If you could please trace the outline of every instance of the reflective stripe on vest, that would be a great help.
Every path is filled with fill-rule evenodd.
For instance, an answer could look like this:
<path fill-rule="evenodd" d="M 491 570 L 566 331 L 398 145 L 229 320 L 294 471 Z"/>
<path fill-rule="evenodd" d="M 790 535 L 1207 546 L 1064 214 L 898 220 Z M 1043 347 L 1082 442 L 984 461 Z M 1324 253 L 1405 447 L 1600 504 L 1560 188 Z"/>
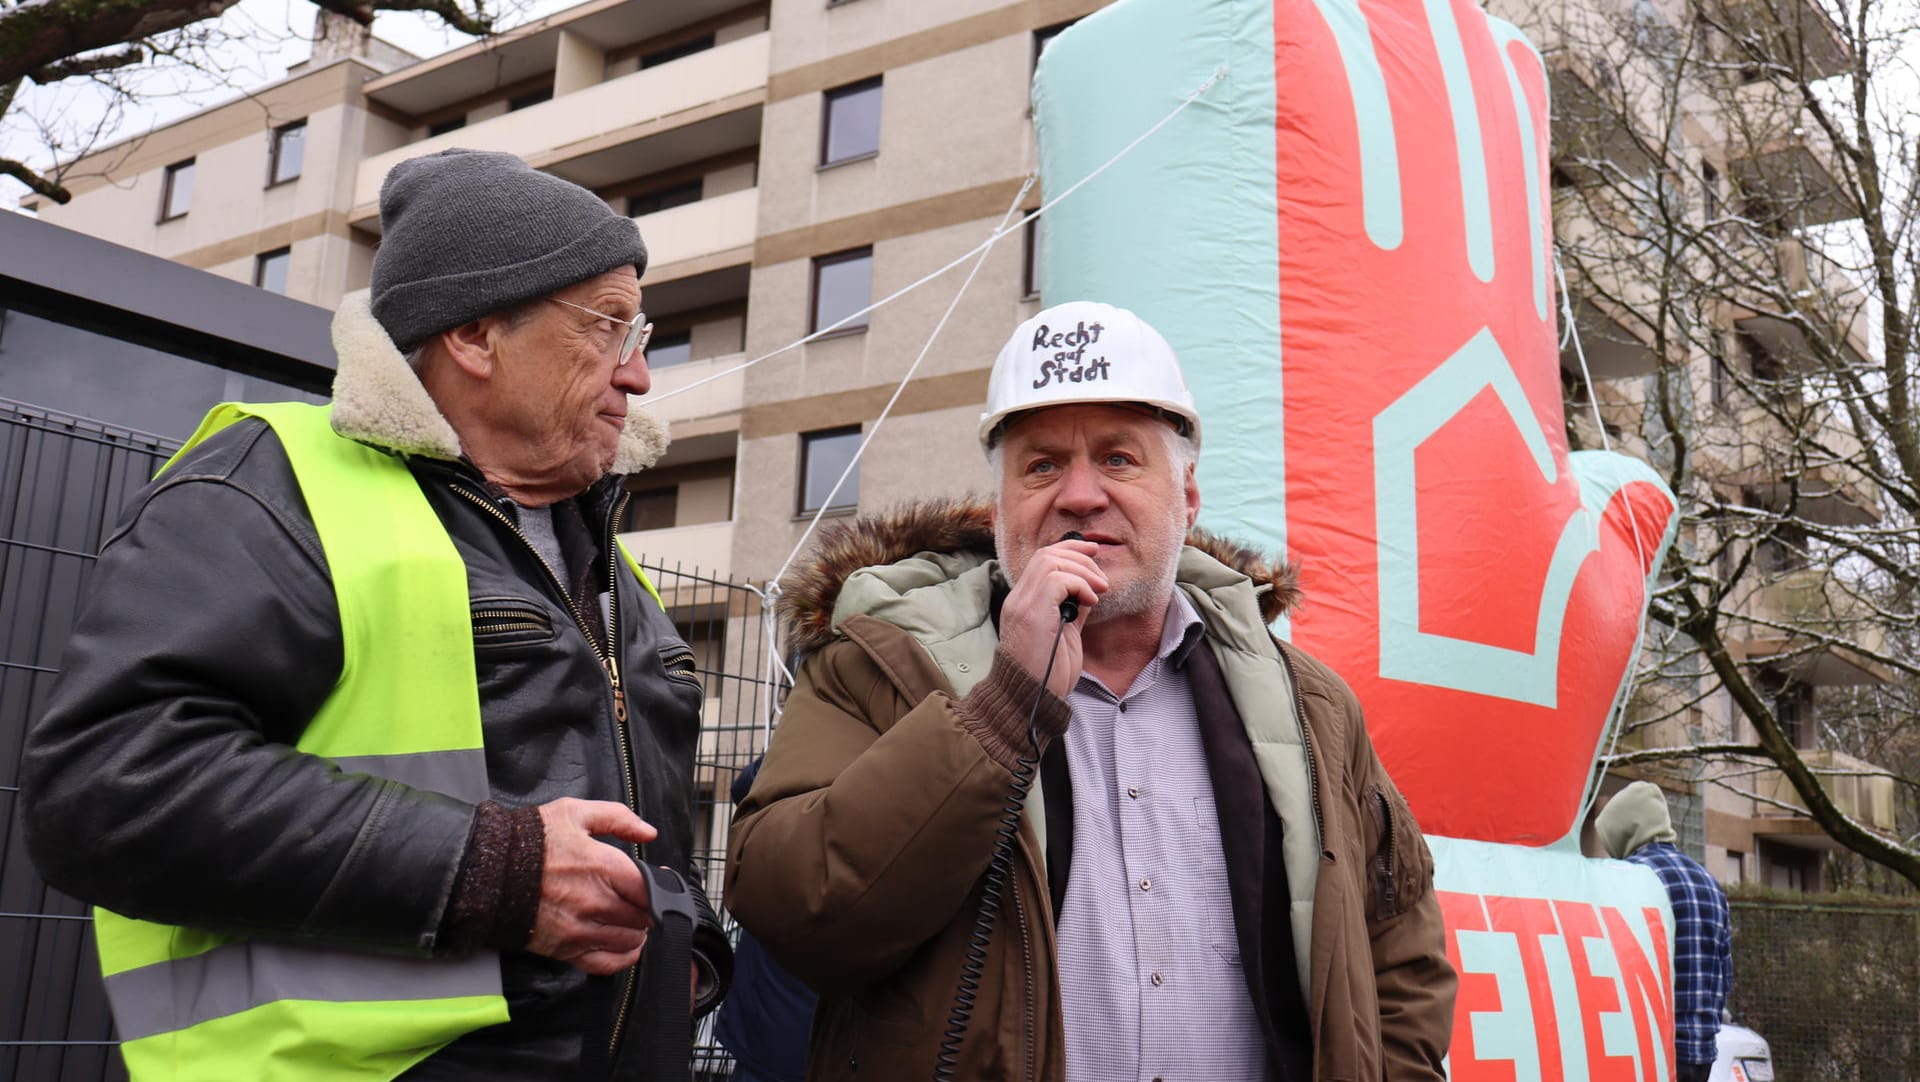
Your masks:
<path fill-rule="evenodd" d="M 343 647 L 341 678 L 296 745 L 300 750 L 334 760 L 342 770 L 375 775 L 477 804 L 488 796 L 465 566 L 413 476 L 400 460 L 334 434 L 328 408 L 296 403 L 226 404 L 211 411 L 180 455 L 221 429 L 251 416 L 270 424 L 286 451 L 323 548 L 338 601 Z M 130 1074 L 137 1082 L 203 1080 L 386 1082 L 464 1033 L 508 1020 L 496 953 L 457 961 L 390 957 L 260 942 L 142 921 L 95 909 L 102 970 Z"/>

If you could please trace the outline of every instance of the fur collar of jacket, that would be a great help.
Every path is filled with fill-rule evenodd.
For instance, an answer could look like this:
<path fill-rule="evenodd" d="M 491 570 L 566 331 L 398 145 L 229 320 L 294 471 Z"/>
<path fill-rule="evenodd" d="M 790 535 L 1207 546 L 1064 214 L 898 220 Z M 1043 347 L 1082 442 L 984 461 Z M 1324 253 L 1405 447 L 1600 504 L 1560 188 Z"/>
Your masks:
<path fill-rule="evenodd" d="M 833 614 L 840 591 L 849 576 L 863 568 L 890 564 L 922 552 L 976 554 L 984 559 L 995 556 L 991 502 L 977 498 L 908 501 L 880 514 L 841 520 L 823 526 L 811 550 L 782 580 L 780 606 L 791 646 L 804 654 L 827 644 L 834 637 Z M 1269 622 L 1294 609 L 1302 599 L 1295 566 L 1283 558 L 1267 556 L 1251 548 L 1196 527 L 1185 542 L 1251 580 L 1259 592 L 1262 618 Z"/>
<path fill-rule="evenodd" d="M 338 362 L 333 389 L 332 426 L 341 435 L 369 445 L 407 455 L 457 461 L 465 456 L 458 435 L 371 311 L 369 290 L 348 294 L 340 304 L 332 324 L 332 339 Z M 635 405 L 628 413 L 611 474 L 633 473 L 650 467 L 663 455 L 670 441 L 667 423 Z"/>

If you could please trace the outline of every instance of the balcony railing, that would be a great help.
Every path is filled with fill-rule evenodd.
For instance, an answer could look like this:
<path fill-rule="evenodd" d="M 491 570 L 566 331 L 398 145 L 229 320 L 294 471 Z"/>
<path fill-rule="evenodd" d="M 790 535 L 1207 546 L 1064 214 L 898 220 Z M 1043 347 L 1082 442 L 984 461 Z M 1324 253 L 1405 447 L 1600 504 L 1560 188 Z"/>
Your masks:
<path fill-rule="evenodd" d="M 707 577 L 724 580 L 730 577 L 734 522 L 730 520 L 718 522 L 626 533 L 619 536 L 622 543 L 644 565 L 698 572 Z"/>
<path fill-rule="evenodd" d="M 571 154 L 598 150 L 625 130 L 657 120 L 670 124 L 670 118 L 705 105 L 765 87 L 768 75 L 770 34 L 763 32 L 474 124 L 367 159 L 357 171 L 355 206 L 373 204 L 387 174 L 400 161 L 454 147 L 511 152 L 542 166 L 565 160 Z"/>
<path fill-rule="evenodd" d="M 1776 240 L 1771 251 L 1754 254 L 1754 273 L 1767 287 L 1757 305 L 1767 313 L 1735 318 L 1738 326 L 1764 344 L 1770 353 L 1792 369 L 1805 370 L 1835 363 L 1866 364 L 1870 358 L 1868 298 L 1863 286 L 1848 271 L 1795 237 Z M 1809 341 L 1805 330 L 1787 315 L 1801 312 L 1830 347 L 1824 352 Z"/>
<path fill-rule="evenodd" d="M 1821 686 L 1844 686 L 1886 681 L 1891 674 L 1873 656 L 1886 652 L 1886 629 L 1867 604 L 1847 591 L 1846 585 L 1825 568 L 1806 568 L 1782 573 L 1756 587 L 1747 597 L 1748 612 L 1758 621 L 1745 624 L 1746 659 L 1769 665 L 1802 684 Z"/>
<path fill-rule="evenodd" d="M 1739 86 L 1720 95 L 1725 99 L 1714 123 L 1740 190 L 1764 205 L 1749 210 L 1770 214 L 1791 225 L 1821 224 L 1853 218 L 1856 213 L 1849 201 L 1838 153 L 1828 135 L 1806 111 L 1797 88 L 1763 80 Z"/>
<path fill-rule="evenodd" d="M 683 393 L 672 393 L 740 364 L 747 359 L 745 353 L 731 353 L 652 371 L 652 392 L 637 402 L 669 423 L 675 424 L 738 413 L 743 405 L 744 372 L 732 372 Z"/>
<path fill-rule="evenodd" d="M 749 253 L 757 232 L 758 189 L 750 188 L 670 208 L 634 218 L 648 247 L 649 264 L 646 285 L 715 268 L 705 265 L 725 253 Z"/>
<path fill-rule="evenodd" d="M 1809 749 L 1800 752 L 1801 758 L 1816 775 L 1836 806 L 1849 817 L 1871 829 L 1889 833 L 1896 828 L 1895 807 L 1895 782 L 1876 765 L 1840 752 L 1826 749 Z M 1753 791 L 1763 797 L 1785 803 L 1804 810 L 1805 805 L 1784 774 L 1778 771 L 1767 771 L 1754 778 Z M 1757 810 L 1757 818 L 1798 818 L 1776 806 L 1763 804 Z"/>

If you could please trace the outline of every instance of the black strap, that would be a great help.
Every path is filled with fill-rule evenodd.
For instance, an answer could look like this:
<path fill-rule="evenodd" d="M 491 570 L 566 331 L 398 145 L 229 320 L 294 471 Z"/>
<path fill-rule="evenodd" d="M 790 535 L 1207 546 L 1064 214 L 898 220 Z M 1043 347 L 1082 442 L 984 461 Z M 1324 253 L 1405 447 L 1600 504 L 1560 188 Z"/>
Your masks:
<path fill-rule="evenodd" d="M 697 917 L 694 899 L 684 878 L 672 869 L 641 863 L 639 868 L 648 881 L 653 924 L 643 954 L 638 995 L 630 1030 L 618 1055 L 617 1078 L 653 1082 L 690 1082 L 693 1033 L 690 987 L 693 931 Z"/>

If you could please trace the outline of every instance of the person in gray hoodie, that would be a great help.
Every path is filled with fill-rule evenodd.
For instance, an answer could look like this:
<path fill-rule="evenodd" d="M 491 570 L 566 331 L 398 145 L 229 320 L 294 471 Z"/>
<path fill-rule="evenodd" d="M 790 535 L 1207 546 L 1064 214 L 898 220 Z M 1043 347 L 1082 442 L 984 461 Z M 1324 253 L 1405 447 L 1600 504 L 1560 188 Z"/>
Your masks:
<path fill-rule="evenodd" d="M 1663 790 L 1648 781 L 1635 781 L 1613 797 L 1598 815 L 1595 826 L 1610 856 L 1650 867 L 1659 877 L 1670 898 L 1674 915 L 1675 1079 L 1679 1082 L 1707 1082 L 1716 1056 L 1716 1034 L 1733 979 L 1730 915 L 1725 892 L 1706 870 L 1674 845 L 1675 836 Z"/>

